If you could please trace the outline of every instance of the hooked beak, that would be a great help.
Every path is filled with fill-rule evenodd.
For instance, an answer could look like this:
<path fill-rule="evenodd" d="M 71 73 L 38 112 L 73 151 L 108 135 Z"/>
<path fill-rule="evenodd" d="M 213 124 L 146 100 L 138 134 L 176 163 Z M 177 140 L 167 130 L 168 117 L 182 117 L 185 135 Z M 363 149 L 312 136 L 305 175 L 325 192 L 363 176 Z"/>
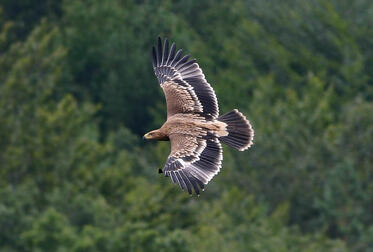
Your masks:
<path fill-rule="evenodd" d="M 143 140 L 147 140 L 148 138 L 148 133 L 146 134 L 142 137 Z"/>

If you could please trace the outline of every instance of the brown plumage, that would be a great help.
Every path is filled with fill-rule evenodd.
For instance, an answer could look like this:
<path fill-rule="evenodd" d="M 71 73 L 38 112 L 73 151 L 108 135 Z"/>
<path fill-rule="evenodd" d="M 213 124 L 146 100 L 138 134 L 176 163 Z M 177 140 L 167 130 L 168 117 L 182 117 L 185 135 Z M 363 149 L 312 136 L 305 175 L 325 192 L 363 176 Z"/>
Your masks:
<path fill-rule="evenodd" d="M 242 113 L 235 109 L 219 117 L 218 102 L 214 91 L 206 79 L 195 59 L 188 61 L 189 55 L 182 56 L 182 50 L 177 51 L 174 42 L 169 49 L 167 38 L 163 45 L 159 37 L 157 48 L 153 47 L 153 66 L 156 76 L 165 95 L 167 106 L 167 120 L 160 129 L 154 130 L 144 135 L 144 139 L 166 140 L 171 142 L 171 151 L 163 170 L 164 174 L 169 177 L 184 190 L 192 194 L 193 190 L 199 195 L 202 188 L 220 171 L 223 159 L 221 142 L 241 151 L 245 150 L 253 144 L 254 132 L 250 123 Z"/>

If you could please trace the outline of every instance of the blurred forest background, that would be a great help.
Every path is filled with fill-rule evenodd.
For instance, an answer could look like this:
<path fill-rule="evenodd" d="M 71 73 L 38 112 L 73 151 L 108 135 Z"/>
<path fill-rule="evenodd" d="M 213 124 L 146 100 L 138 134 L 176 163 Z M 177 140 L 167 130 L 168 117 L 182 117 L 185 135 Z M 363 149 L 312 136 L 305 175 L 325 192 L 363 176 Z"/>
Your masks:
<path fill-rule="evenodd" d="M 369 0 L 342 0 L 278 1 L 262 0 L 206 1 L 72 0 L 56 1 L 0 0 L 0 250 L 5 252 L 22 251 L 230 251 L 373 251 L 373 174 L 373 2 Z M 221 114 L 238 107 L 251 120 L 256 131 L 255 145 L 248 151 L 241 153 L 226 147 L 222 171 L 209 185 L 201 197 L 190 197 L 158 173 L 169 153 L 169 143 L 143 143 L 141 137 L 146 131 L 159 127 L 166 117 L 165 100 L 152 70 L 151 47 L 159 36 L 168 38 L 196 58 L 218 95 Z"/>

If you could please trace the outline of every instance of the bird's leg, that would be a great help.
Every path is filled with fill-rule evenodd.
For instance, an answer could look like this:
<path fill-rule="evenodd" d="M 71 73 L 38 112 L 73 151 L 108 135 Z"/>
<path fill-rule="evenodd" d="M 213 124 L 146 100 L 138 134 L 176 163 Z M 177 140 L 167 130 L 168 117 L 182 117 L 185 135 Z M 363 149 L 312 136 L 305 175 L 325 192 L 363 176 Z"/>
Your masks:
<path fill-rule="evenodd" d="M 164 170 L 160 169 L 158 171 L 159 174 L 163 173 L 163 171 Z"/>

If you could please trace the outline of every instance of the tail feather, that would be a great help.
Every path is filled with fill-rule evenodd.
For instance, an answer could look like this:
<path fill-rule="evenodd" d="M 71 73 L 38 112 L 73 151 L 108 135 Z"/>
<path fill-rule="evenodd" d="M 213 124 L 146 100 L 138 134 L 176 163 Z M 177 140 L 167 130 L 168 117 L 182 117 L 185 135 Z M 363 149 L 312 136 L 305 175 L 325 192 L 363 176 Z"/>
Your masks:
<path fill-rule="evenodd" d="M 250 147 L 253 143 L 254 131 L 250 123 L 243 114 L 236 109 L 235 109 L 219 117 L 218 120 L 223 122 L 227 124 L 228 135 L 219 138 L 222 142 L 238 150 L 243 151 Z"/>

